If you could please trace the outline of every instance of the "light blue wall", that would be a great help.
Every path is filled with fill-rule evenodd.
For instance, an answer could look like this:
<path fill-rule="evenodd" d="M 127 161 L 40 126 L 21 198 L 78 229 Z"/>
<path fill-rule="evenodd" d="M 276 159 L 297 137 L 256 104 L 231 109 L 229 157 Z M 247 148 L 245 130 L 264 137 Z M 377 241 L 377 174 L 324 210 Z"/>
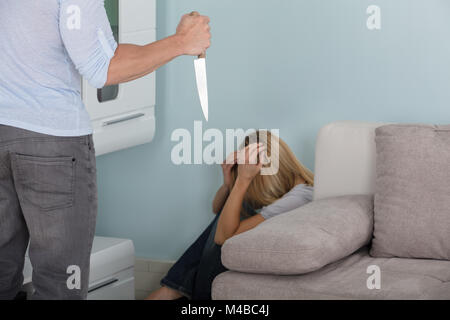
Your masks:
<path fill-rule="evenodd" d="M 158 37 L 162 38 L 173 33 L 181 15 L 194 9 L 210 16 L 213 35 L 212 46 L 208 53 L 208 69 L 210 101 L 210 120 L 204 128 L 280 128 L 282 137 L 308 167 L 313 168 L 315 137 L 319 128 L 328 122 L 347 119 L 352 120 L 450 123 L 450 2 L 445 0 L 159 0 L 158 5 Z M 203 120 L 195 88 L 192 58 L 182 56 L 157 72 L 157 129 L 155 142 L 98 158 L 99 205 L 98 234 L 134 239 L 138 256 L 160 259 L 175 259 L 211 220 L 210 203 L 216 188 L 221 184 L 221 174 L 218 166 L 176 166 L 171 163 L 170 152 L 174 144 L 170 140 L 171 132 L 178 127 L 192 130 L 194 120 Z M 366 8 L 372 3 L 382 8 L 382 31 L 368 31 L 366 27 Z"/>

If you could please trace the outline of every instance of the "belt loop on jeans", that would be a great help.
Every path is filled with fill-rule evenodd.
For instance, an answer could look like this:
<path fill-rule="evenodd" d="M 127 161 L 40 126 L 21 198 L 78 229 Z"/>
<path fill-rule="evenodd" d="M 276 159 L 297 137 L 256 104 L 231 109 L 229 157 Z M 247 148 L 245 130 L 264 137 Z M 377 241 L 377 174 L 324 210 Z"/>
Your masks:
<path fill-rule="evenodd" d="M 90 137 L 89 135 L 85 135 L 83 138 L 83 143 L 91 149 Z"/>

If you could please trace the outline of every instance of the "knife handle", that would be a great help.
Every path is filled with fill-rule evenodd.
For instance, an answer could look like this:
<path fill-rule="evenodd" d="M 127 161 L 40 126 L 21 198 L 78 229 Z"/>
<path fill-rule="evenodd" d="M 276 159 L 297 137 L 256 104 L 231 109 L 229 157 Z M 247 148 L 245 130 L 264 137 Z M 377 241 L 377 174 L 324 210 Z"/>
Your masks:
<path fill-rule="evenodd" d="M 200 14 L 198 12 L 194 11 L 190 13 L 190 16 L 199 16 Z M 198 56 L 199 60 L 201 58 L 206 58 L 206 52 L 204 52 Z"/>

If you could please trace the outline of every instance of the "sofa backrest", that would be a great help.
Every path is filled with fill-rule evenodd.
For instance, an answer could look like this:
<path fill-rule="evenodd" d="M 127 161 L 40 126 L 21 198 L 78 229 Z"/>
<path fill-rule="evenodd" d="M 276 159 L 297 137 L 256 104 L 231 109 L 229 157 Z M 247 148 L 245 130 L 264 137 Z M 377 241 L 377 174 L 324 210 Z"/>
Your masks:
<path fill-rule="evenodd" d="M 334 122 L 323 127 L 319 132 L 316 143 L 315 166 L 315 183 L 314 200 L 330 197 L 344 195 L 361 194 L 373 194 L 375 186 L 375 158 L 376 154 L 374 136 L 375 138 L 375 129 L 386 123 L 373 123 L 350 121 L 342 121 L 338 122 Z"/>

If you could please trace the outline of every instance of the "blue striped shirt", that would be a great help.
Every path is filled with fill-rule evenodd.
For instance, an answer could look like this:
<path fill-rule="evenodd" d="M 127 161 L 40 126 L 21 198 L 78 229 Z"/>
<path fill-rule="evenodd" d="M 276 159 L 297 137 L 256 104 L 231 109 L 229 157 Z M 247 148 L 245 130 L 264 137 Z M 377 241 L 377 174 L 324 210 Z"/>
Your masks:
<path fill-rule="evenodd" d="M 103 0 L 0 0 L 0 124 L 7 125 L 54 136 L 79 136 L 92 133 L 89 116 L 81 99 L 81 75 L 91 84 L 99 89 L 106 83 L 110 61 L 117 47 L 106 13 Z"/>

